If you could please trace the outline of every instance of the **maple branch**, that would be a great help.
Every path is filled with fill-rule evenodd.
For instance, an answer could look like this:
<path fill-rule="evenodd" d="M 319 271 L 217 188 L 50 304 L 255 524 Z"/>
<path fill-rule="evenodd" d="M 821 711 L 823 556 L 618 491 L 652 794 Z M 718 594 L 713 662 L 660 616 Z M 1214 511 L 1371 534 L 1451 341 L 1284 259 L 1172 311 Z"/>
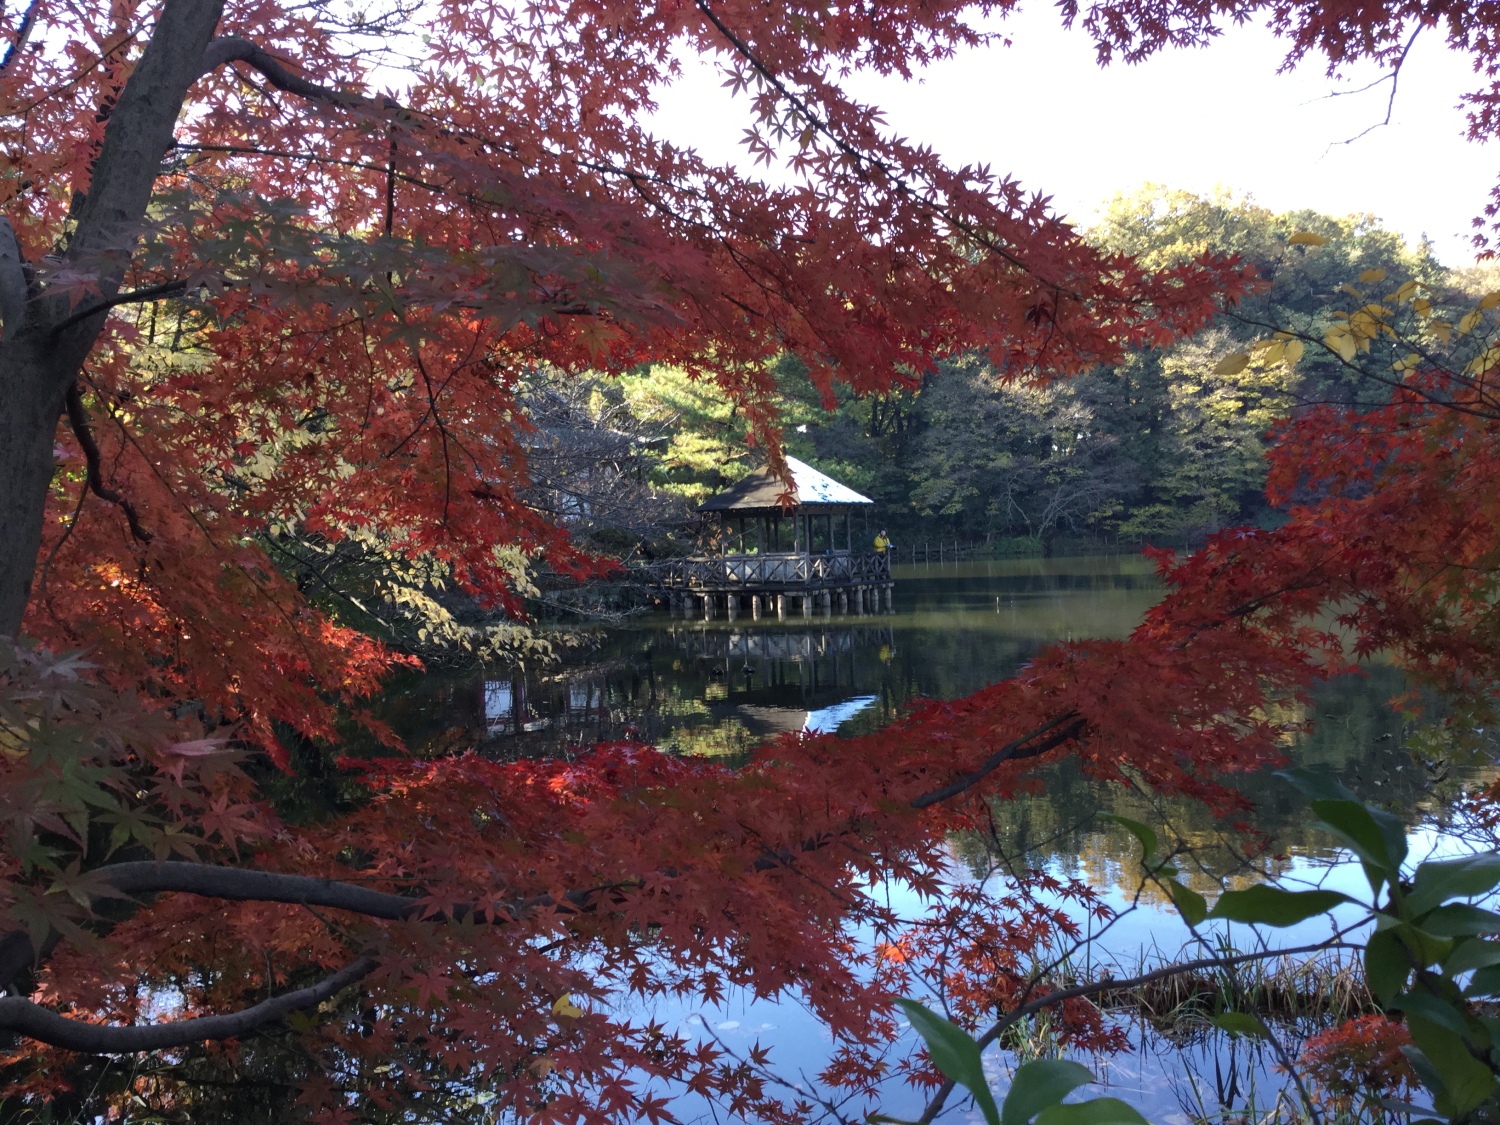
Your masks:
<path fill-rule="evenodd" d="M 438 911 L 416 897 L 378 890 L 322 877 L 279 873 L 185 861 L 158 861 L 144 860 L 107 865 L 89 873 L 100 893 L 108 891 L 131 897 L 164 893 L 184 893 L 231 901 L 270 902 L 331 908 L 387 921 L 405 921 L 437 916 L 463 921 L 485 910 L 494 917 L 501 913 L 493 906 L 459 903 Z M 50 944 L 38 953 L 25 929 L 0 935 L 0 987 L 7 987 L 20 972 L 46 954 Z M 527 910 L 553 908 L 568 912 L 587 910 L 598 896 L 627 884 L 612 884 L 566 893 L 560 900 L 550 895 L 540 895 L 505 905 L 512 920 Z"/>
<path fill-rule="evenodd" d="M 0 63 L 0 75 L 7 71 L 27 44 L 33 29 L 41 0 L 31 0 L 22 18 L 13 40 Z"/>
<path fill-rule="evenodd" d="M 184 280 L 177 280 L 119 293 L 84 306 L 52 327 L 52 333 L 57 334 L 99 313 L 124 304 L 148 302 L 181 295 L 187 291 L 188 283 Z"/>
<path fill-rule="evenodd" d="M 400 110 L 400 104 L 389 98 L 382 98 L 378 102 L 363 95 L 340 91 L 312 82 L 292 72 L 281 61 L 256 44 L 244 39 L 230 36 L 212 39 L 203 53 L 201 73 L 205 75 L 221 66 L 234 62 L 241 62 L 255 69 L 276 88 L 312 101 L 321 101 L 345 109 L 368 107 L 386 110 Z"/>
<path fill-rule="evenodd" d="M 9 988 L 20 974 L 35 963 L 37 959 L 37 952 L 27 931 L 23 930 L 16 930 L 0 935 L 0 987 Z"/>
<path fill-rule="evenodd" d="M 442 916 L 458 922 L 488 911 L 492 921 L 502 921 L 493 905 L 486 909 L 472 903 L 457 903 L 438 911 L 417 898 L 322 877 L 281 873 L 184 861 L 130 861 L 101 867 L 91 874 L 98 884 L 129 897 L 163 893 L 184 893 L 232 901 L 272 902 L 337 909 L 386 921 L 403 921 Z M 915 809 L 923 809 L 968 790 L 1004 763 L 1036 757 L 1080 735 L 1087 722 L 1075 711 L 1066 711 L 996 751 L 974 771 L 941 788 L 924 793 L 908 803 Z M 641 885 L 631 882 L 607 884 L 558 896 L 543 894 L 505 905 L 505 911 L 513 921 L 526 910 L 552 908 L 569 913 L 593 908 L 602 894 Z M 36 950 L 27 931 L 19 930 L 0 935 L 0 988 L 7 987 L 26 968 L 44 956 L 56 942 L 56 934 L 50 934 L 44 950 Z M 769 849 L 749 867 L 759 873 L 792 866 L 797 854 L 820 850 L 836 840 L 832 833 L 804 840 L 797 848 Z M 5 1026 L 0 1008 L 0 1029 Z"/>
<path fill-rule="evenodd" d="M 810 123 L 816 131 L 826 137 L 841 153 L 858 167 L 867 166 L 887 177 L 900 191 L 924 208 L 942 218 L 975 242 L 1022 271 L 1059 290 L 1059 286 L 1050 281 L 991 236 L 921 189 L 910 186 L 905 176 L 888 162 L 872 155 L 845 139 L 801 96 L 789 87 L 751 47 L 726 25 L 706 0 L 695 0 L 695 6 L 750 66 Z M 1079 294 L 1069 291 L 1069 296 L 1080 299 Z"/>
<path fill-rule="evenodd" d="M 89 427 L 89 420 L 84 408 L 79 383 L 75 380 L 69 387 L 65 400 L 66 410 L 71 428 L 85 457 L 88 489 L 100 498 L 119 507 L 126 516 L 132 536 L 141 544 L 149 544 L 154 536 L 141 525 L 135 506 L 125 496 L 104 484 L 101 471 L 101 453 Z"/>
<path fill-rule="evenodd" d="M 344 107 L 359 105 L 364 99 L 355 95 L 343 94 L 305 79 L 291 72 L 276 58 L 254 43 L 237 37 L 217 37 L 210 42 L 204 52 L 202 62 L 202 73 L 206 74 L 230 62 L 242 62 L 256 70 L 275 87 L 311 100 L 323 101 Z"/>
<path fill-rule="evenodd" d="M 57 555 L 67 543 L 78 525 L 83 506 L 89 493 L 89 485 L 85 482 L 62 534 L 54 544 L 39 569 L 39 592 L 49 614 L 56 623 L 62 624 L 54 607 L 49 587 L 50 569 Z M 0 983 L 9 980 L 0 967 Z M 0 966 L 3 966 L 3 950 L 0 950 Z"/>
<path fill-rule="evenodd" d="M 390 173 L 389 161 L 384 163 L 344 158 L 323 154 L 298 152 L 252 145 L 220 145 L 179 142 L 174 146 L 178 151 L 264 157 L 299 161 L 360 170 Z M 425 180 L 413 175 L 396 170 L 394 174 L 396 180 L 440 194 L 452 193 L 451 187 Z M 458 192 L 458 197 L 469 203 L 480 203 L 480 198 L 472 193 Z"/>
<path fill-rule="evenodd" d="M 134 1053 L 187 1046 L 200 1042 L 241 1037 L 265 1027 L 294 1012 L 311 1008 L 372 973 L 379 964 L 375 958 L 366 955 L 313 985 L 268 999 L 238 1012 L 149 1025 L 110 1026 L 70 1019 L 21 997 L 0 997 L 0 1029 L 68 1050 L 94 1054 Z"/>
<path fill-rule="evenodd" d="M 1356 376 L 1393 390 L 1406 392 L 1433 407 L 1493 422 L 1500 414 L 1500 409 L 1492 405 L 1478 408 L 1457 400 L 1451 396 L 1445 398 L 1419 384 L 1403 378 L 1388 376 L 1356 360 L 1348 360 L 1328 345 L 1325 337 L 1298 329 L 1286 329 L 1279 324 L 1225 309 L 1224 314 L 1244 325 L 1285 334 L 1286 338 L 1299 340 L 1307 346 L 1320 349 L 1337 359 L 1342 367 Z M 1468 388 L 1489 402 L 1494 403 L 1494 396 L 1488 393 L 1483 383 L 1467 377 L 1462 373 L 1444 368 L 1443 359 L 1418 342 L 1406 337 L 1402 341 L 1404 346 L 1415 350 L 1442 375 L 1460 385 Z M 1374 406 L 1386 405 L 1377 401 Z"/>
<path fill-rule="evenodd" d="M 404 895 L 381 891 L 321 877 L 278 873 L 186 861 L 144 861 L 125 862 L 98 868 L 93 874 L 97 881 L 118 892 L 131 896 L 162 893 L 186 893 L 225 900 L 271 902 L 317 906 L 345 910 L 369 917 L 397 921 L 421 916 L 426 910 L 420 901 Z"/>
<path fill-rule="evenodd" d="M 1070 710 L 1059 715 L 996 751 L 974 771 L 941 788 L 927 792 L 910 801 L 910 808 L 921 809 L 956 796 L 973 786 L 1004 763 L 1038 756 L 1077 737 L 1086 726 L 1086 722 L 1076 711 Z"/>

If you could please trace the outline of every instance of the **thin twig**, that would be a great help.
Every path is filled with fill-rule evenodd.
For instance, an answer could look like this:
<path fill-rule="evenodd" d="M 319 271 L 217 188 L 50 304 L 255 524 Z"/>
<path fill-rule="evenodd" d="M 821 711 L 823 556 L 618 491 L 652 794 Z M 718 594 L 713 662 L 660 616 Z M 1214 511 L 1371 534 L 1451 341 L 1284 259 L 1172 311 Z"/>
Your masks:
<path fill-rule="evenodd" d="M 102 312 L 120 305 L 153 301 L 181 295 L 186 292 L 188 283 L 184 280 L 176 280 L 125 292 L 92 303 L 76 311 L 55 325 L 51 331 L 55 335 Z"/>
<path fill-rule="evenodd" d="M 101 498 L 120 508 L 126 517 L 132 536 L 141 544 L 149 544 L 154 536 L 141 525 L 136 509 L 130 500 L 104 483 L 101 470 L 101 453 L 91 431 L 77 380 L 70 385 L 66 398 L 66 409 L 71 428 L 85 457 L 88 489 Z"/>
<path fill-rule="evenodd" d="M 1377 129 L 1390 124 L 1392 117 L 1397 91 L 1400 72 L 1423 26 L 1420 22 L 1411 35 L 1389 74 L 1385 75 L 1357 90 L 1333 92 L 1330 97 L 1345 96 L 1365 92 L 1386 81 L 1390 81 L 1391 87 L 1384 119 L 1369 126 L 1354 136 L 1339 142 L 1332 142 L 1325 150 L 1325 154 L 1337 145 L 1344 146 L 1350 145 Z"/>

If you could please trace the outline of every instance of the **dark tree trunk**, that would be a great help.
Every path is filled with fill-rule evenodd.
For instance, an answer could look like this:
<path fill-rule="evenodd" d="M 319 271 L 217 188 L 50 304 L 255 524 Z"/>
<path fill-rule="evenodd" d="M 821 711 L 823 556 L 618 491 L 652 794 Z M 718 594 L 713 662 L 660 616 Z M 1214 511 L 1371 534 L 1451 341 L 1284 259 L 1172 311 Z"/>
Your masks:
<path fill-rule="evenodd" d="M 17 356 L 18 348 L 8 347 L 3 355 L 4 366 L 0 368 L 5 390 L 0 395 L 0 635 L 16 635 L 29 598 L 40 546 L 47 495 L 53 471 L 54 436 L 66 389 L 36 357 Z"/>
<path fill-rule="evenodd" d="M 31 281 L 18 260 L 1 262 L 0 292 L 26 292 L 25 309 L 6 308 L 8 319 L 0 346 L 0 635 L 17 636 L 30 597 L 40 549 L 48 489 L 53 472 L 53 441 L 66 396 L 96 341 L 108 312 L 74 321 L 78 311 L 64 295 L 50 296 Z M 134 239 L 145 214 L 164 154 L 171 148 L 175 125 L 189 89 L 205 72 L 205 54 L 220 19 L 223 0 L 166 0 L 156 29 L 110 115 L 88 191 L 63 258 L 71 267 L 97 273 L 102 301 L 116 296 Z"/>

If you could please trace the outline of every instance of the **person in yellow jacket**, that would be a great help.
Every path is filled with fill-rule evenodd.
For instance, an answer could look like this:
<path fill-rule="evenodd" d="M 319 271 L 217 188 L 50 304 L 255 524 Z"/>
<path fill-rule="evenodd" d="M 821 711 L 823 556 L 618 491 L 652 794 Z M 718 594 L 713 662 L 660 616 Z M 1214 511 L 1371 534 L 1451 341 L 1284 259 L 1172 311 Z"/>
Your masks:
<path fill-rule="evenodd" d="M 887 535 L 886 530 L 882 528 L 877 534 L 874 540 L 874 548 L 876 555 L 884 557 L 891 546 L 891 543 Z"/>

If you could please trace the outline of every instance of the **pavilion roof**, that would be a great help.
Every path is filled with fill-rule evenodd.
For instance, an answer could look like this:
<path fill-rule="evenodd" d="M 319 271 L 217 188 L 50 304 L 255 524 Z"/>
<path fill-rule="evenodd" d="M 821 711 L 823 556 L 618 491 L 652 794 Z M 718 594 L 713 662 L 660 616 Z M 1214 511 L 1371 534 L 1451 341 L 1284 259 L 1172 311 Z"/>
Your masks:
<path fill-rule="evenodd" d="M 776 476 L 766 467 L 751 474 L 724 491 L 712 497 L 699 506 L 700 511 L 739 511 L 780 509 L 780 498 L 788 492 L 785 482 Z M 796 506 L 816 505 L 841 506 L 873 504 L 871 500 L 795 458 L 787 456 L 786 461 L 792 478 L 791 499 Z"/>

